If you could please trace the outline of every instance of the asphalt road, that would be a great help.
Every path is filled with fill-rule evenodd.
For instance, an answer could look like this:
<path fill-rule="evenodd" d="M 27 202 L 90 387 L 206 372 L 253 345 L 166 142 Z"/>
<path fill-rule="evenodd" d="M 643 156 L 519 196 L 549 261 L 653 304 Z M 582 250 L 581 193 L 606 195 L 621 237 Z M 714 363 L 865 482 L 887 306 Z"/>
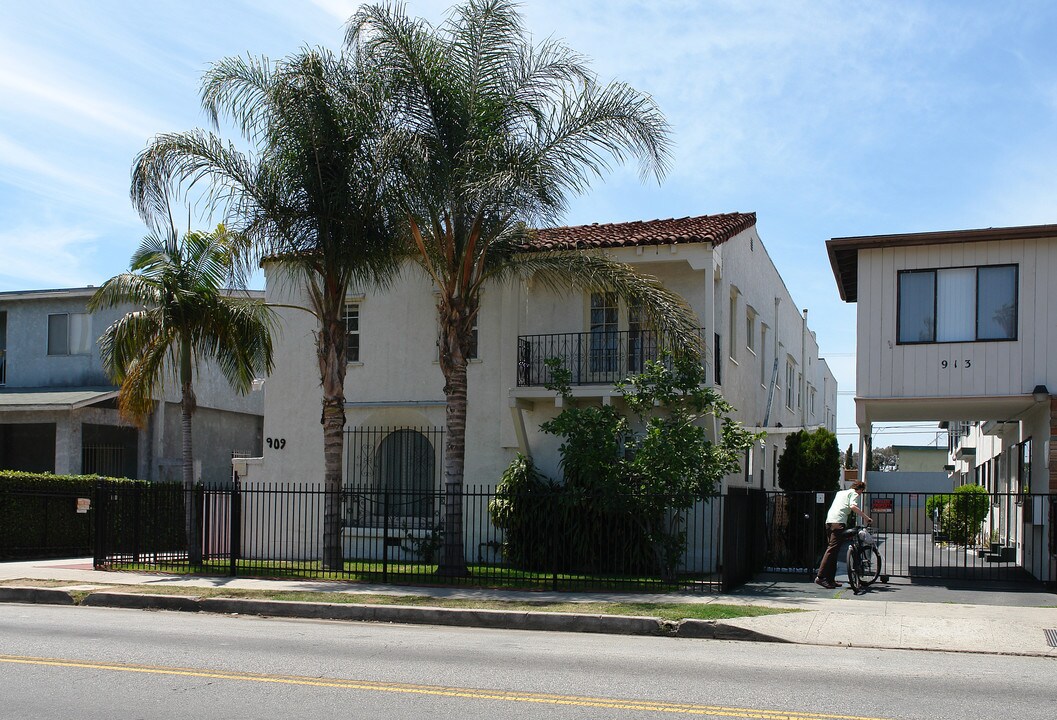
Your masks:
<path fill-rule="evenodd" d="M 1057 717 L 1057 664 L 1052 659 L 654 638 L 264 619 L 75 607 L 1 605 L 0 610 L 0 718 L 107 718 L 448 718 L 655 718 L 675 716 L 765 718 L 885 718 L 958 719 L 991 715 L 1027 720 Z"/>

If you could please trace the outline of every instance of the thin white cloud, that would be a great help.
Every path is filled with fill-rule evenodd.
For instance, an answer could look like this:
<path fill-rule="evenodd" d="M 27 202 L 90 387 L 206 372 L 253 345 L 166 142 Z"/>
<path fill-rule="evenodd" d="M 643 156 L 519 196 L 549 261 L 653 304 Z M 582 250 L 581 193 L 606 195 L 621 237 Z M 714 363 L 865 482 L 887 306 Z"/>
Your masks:
<path fill-rule="evenodd" d="M 35 73 L 27 70 L 27 64 L 14 64 L 9 57 L 0 54 L 0 98 L 5 103 L 19 106 L 27 112 L 67 126 L 82 127 L 86 122 L 117 133 L 141 139 L 150 138 L 162 126 L 161 121 L 98 91 L 86 92 L 77 85 L 63 80 L 51 73 Z"/>
<path fill-rule="evenodd" d="M 80 227 L 24 225 L 0 230 L 0 290 L 19 290 L 36 287 L 64 287 L 83 286 L 96 280 L 97 273 L 89 267 L 86 261 L 91 254 L 92 246 L 97 237 L 93 232 Z"/>

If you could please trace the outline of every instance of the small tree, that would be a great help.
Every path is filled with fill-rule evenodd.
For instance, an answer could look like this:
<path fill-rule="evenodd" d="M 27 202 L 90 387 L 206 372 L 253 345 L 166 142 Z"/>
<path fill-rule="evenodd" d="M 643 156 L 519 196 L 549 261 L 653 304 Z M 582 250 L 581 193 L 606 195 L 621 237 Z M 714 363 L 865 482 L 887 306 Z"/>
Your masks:
<path fill-rule="evenodd" d="M 561 394 L 566 401 L 562 413 L 541 425 L 543 431 L 563 438 L 560 452 L 565 484 L 558 487 L 541 478 L 524 458 L 517 458 L 505 474 L 491 507 L 493 521 L 506 532 L 508 559 L 538 566 L 542 547 L 525 547 L 524 541 L 531 536 L 538 543 L 547 533 L 532 530 L 561 517 L 563 556 L 573 558 L 580 570 L 604 570 L 616 562 L 625 569 L 658 569 L 669 577 L 686 546 L 681 514 L 700 500 L 709 498 L 724 476 L 738 472 L 741 456 L 760 436 L 748 432 L 729 417 L 733 409 L 714 389 L 705 385 L 705 368 L 692 358 L 667 356 L 659 362 L 647 362 L 645 371 L 617 385 L 630 412 L 626 415 L 612 405 L 576 407 L 571 396 L 570 372 L 555 359 L 547 360 L 553 380 L 548 388 Z M 723 428 L 718 442 L 713 442 L 699 420 L 711 414 Z M 558 503 L 546 502 L 542 495 L 560 496 Z M 544 547 L 557 547 L 549 540 Z"/>
<path fill-rule="evenodd" d="M 801 430 L 787 436 L 785 448 L 778 462 L 778 486 L 786 492 L 805 491 L 835 491 L 839 488 L 840 468 L 840 453 L 835 434 L 824 428 L 819 428 L 811 433 Z"/>
<path fill-rule="evenodd" d="M 982 524 L 990 509 L 990 499 L 986 489 L 978 485 L 965 485 L 956 488 L 953 494 L 947 496 L 947 501 L 942 505 L 941 516 L 942 527 L 948 534 L 950 542 L 963 545 L 971 545 L 976 540 Z"/>
<path fill-rule="evenodd" d="M 855 456 L 853 450 L 853 446 L 850 442 L 844 457 L 844 469 L 855 469 Z"/>
<path fill-rule="evenodd" d="M 233 258 L 241 239 L 221 226 L 211 233 L 189 231 L 180 239 L 172 222 L 162 233 L 146 236 L 133 256 L 129 270 L 106 281 L 87 303 L 90 311 L 130 303 L 140 305 L 142 309 L 130 312 L 108 327 L 99 341 L 103 367 L 120 386 L 117 405 L 122 416 L 141 426 L 153 409 L 167 378 L 179 384 L 181 397 L 182 475 L 185 494 L 185 526 L 189 564 L 201 564 L 201 546 L 197 528 L 196 505 L 191 493 L 194 488 L 191 420 L 197 406 L 193 382 L 202 361 L 214 361 L 231 386 L 241 393 L 248 392 L 255 376 L 272 370 L 271 313 L 263 303 L 252 299 L 231 297 L 222 290 L 225 279 L 243 283 Z"/>

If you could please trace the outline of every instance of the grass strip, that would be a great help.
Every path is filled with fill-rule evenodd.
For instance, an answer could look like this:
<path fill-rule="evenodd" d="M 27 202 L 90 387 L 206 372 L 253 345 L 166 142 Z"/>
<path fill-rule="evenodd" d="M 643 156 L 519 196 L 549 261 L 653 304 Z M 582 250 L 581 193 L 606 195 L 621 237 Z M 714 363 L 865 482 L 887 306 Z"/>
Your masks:
<path fill-rule="evenodd" d="M 239 598 L 243 599 L 409 606 L 423 606 L 460 609 L 478 609 L 627 616 L 645 616 L 674 621 L 686 619 L 715 620 L 768 615 L 802 611 L 798 609 L 714 603 L 616 602 L 597 601 L 569 602 L 450 598 L 415 595 L 400 595 L 253 589 L 144 585 L 108 585 L 105 589 L 133 593 L 190 596 L 201 598 Z M 75 583 L 50 580 L 20 580 L 3 581 L 5 585 L 48 587 L 59 587 Z M 97 591 L 77 591 L 78 603 L 87 595 Z"/>

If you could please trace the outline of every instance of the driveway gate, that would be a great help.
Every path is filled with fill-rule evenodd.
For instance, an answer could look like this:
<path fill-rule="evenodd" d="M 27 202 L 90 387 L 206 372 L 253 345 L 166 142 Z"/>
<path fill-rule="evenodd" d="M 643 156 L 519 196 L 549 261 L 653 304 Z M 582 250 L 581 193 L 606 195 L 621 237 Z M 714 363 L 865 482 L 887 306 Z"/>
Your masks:
<path fill-rule="evenodd" d="M 873 518 L 874 532 L 884 564 L 884 573 L 894 577 L 963 581 L 1025 582 L 1054 584 L 1057 579 L 1057 536 L 1054 531 L 1057 514 L 1057 496 L 1045 494 L 989 493 L 971 494 L 892 492 L 867 492 L 862 496 L 861 507 Z M 781 572 L 814 573 L 825 547 L 825 518 L 833 493 L 774 493 L 767 493 L 766 510 L 767 545 L 765 565 L 768 570 Z"/>

